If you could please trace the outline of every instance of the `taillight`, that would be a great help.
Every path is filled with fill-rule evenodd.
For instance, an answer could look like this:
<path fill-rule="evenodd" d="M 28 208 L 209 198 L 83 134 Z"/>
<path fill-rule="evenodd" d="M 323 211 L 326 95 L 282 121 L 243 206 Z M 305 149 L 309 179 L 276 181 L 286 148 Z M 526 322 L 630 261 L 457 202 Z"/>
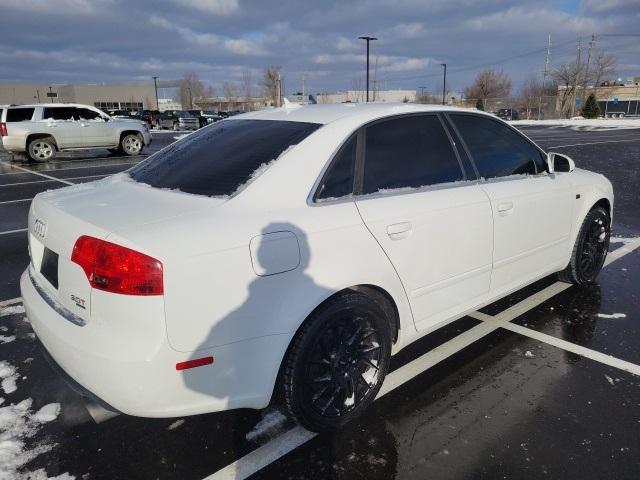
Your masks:
<path fill-rule="evenodd" d="M 0 123 L 0 136 L 5 137 L 3 136 L 8 136 L 6 123 Z"/>
<path fill-rule="evenodd" d="M 104 291 L 128 295 L 163 295 L 163 266 L 160 261 L 141 253 L 125 247 L 89 236 L 81 236 L 76 242 L 73 249 L 71 260 L 82 267 L 92 287 Z"/>

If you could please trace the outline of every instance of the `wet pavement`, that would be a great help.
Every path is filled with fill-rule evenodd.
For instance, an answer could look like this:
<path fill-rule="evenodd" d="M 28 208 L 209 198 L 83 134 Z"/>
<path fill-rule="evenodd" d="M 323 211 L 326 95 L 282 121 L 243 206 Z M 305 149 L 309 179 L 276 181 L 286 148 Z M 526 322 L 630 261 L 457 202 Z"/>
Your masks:
<path fill-rule="evenodd" d="M 551 276 L 417 341 L 392 359 L 392 371 L 400 385 L 375 402 L 371 410 L 337 434 L 312 436 L 294 425 L 273 406 L 264 411 L 243 410 L 175 419 L 145 419 L 111 414 L 70 388 L 50 366 L 21 311 L 17 278 L 28 262 L 25 230 L 29 199 L 38 192 L 66 184 L 14 168 L 0 150 L 0 362 L 16 385 L 16 391 L 1 393 L 0 410 L 12 404 L 24 407 L 16 416 L 22 419 L 24 445 L 14 453 L 24 473 L 44 469 L 49 476 L 67 473 L 81 479 L 155 479 L 248 478 L 334 479 L 495 478 L 631 479 L 640 477 L 640 248 L 640 231 L 640 130 L 576 130 L 568 128 L 521 128 L 545 148 L 570 155 L 579 166 L 603 173 L 613 182 L 616 196 L 612 250 L 620 256 L 603 270 L 596 285 L 586 288 L 566 287 Z M 75 183 L 93 180 L 125 169 L 142 158 L 122 158 L 98 151 L 66 156 L 49 165 L 15 164 L 41 174 Z M 174 134 L 155 134 L 150 153 L 172 141 Z M 57 418 L 45 416 L 51 403 L 61 404 Z"/>

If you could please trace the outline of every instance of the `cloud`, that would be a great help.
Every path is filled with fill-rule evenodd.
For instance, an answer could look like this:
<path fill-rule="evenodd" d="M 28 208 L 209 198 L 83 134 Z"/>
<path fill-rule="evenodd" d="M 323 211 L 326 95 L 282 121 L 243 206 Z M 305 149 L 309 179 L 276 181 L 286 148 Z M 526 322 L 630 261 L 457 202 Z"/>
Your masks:
<path fill-rule="evenodd" d="M 94 13 L 96 6 L 102 6 L 108 2 L 108 0 L 100 2 L 93 2 L 89 0 L 58 0 L 54 1 L 48 0 L 2 0 L 0 3 L 0 11 L 6 9 L 13 9 L 26 12 L 51 15 L 59 15 L 71 13 L 78 14 Z"/>
<path fill-rule="evenodd" d="M 237 11 L 239 7 L 238 0 L 176 0 L 178 4 L 207 13 L 217 15 L 229 15 Z"/>

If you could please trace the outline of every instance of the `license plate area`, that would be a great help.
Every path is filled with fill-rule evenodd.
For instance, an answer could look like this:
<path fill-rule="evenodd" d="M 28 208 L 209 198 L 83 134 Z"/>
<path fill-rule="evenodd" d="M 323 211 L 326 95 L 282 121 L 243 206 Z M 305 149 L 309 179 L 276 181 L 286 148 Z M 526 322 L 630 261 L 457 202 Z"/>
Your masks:
<path fill-rule="evenodd" d="M 58 254 L 46 247 L 44 247 L 40 272 L 45 279 L 56 289 L 58 289 Z"/>

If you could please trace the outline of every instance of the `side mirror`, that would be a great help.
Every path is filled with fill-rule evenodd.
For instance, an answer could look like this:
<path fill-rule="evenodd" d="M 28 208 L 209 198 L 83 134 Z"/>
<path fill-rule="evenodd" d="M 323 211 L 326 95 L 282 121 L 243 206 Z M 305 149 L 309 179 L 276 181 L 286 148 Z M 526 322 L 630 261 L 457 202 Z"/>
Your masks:
<path fill-rule="evenodd" d="M 552 152 L 547 153 L 547 162 L 549 173 L 556 173 L 572 172 L 575 168 L 575 164 L 573 160 L 569 157 L 565 155 Z"/>

